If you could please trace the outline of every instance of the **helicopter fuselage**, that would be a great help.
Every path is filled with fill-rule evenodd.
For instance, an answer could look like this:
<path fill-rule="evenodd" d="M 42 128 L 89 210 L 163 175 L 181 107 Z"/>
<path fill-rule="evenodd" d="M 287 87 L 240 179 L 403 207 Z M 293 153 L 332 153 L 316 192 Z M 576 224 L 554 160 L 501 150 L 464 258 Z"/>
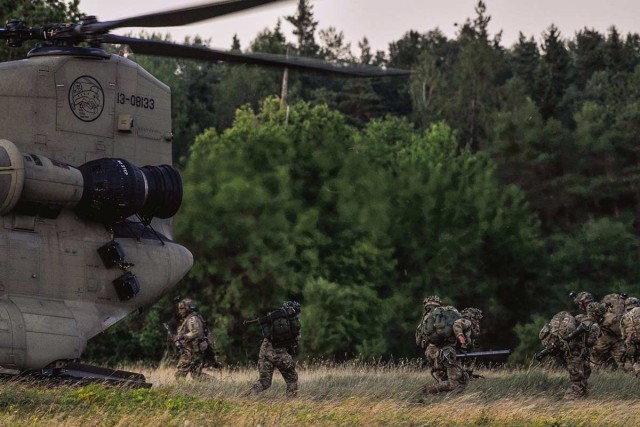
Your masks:
<path fill-rule="evenodd" d="M 44 48 L 35 50 L 28 59 L 0 64 L 0 259 L 0 368 L 18 371 L 63 365 L 80 357 L 88 340 L 133 312 L 148 307 L 174 288 L 192 265 L 192 255 L 186 248 L 172 241 L 172 217 L 180 203 L 170 200 L 182 195 L 179 175 L 171 167 L 171 98 L 170 89 L 131 60 L 96 49 L 70 48 Z"/>

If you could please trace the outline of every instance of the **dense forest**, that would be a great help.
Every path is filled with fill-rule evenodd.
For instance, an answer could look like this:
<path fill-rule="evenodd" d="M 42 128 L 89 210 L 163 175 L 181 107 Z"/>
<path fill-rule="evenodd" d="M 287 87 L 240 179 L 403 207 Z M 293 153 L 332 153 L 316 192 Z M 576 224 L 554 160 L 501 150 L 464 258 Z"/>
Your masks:
<path fill-rule="evenodd" d="M 587 28 L 568 36 L 551 24 L 539 39 L 524 34 L 509 48 L 487 30 L 491 14 L 481 0 L 452 40 L 439 30 L 409 31 L 382 51 L 373 52 L 365 37 L 354 52 L 338 28 L 319 29 L 310 1 L 299 0 L 297 10 L 263 31 L 245 48 L 235 36 L 228 48 L 250 52 L 283 53 L 414 70 L 410 78 L 351 79 L 290 72 L 286 103 L 281 100 L 283 71 L 130 55 L 135 61 L 172 88 L 175 163 L 182 172 L 186 196 L 175 221 L 176 239 L 192 250 L 196 265 L 177 290 L 142 315 L 133 316 L 90 342 L 87 357 L 105 362 L 130 359 L 159 360 L 165 349 L 160 321 L 172 319 L 175 309 L 170 299 L 178 294 L 194 298 L 210 324 L 227 363 L 243 362 L 256 356 L 260 331 L 242 328 L 242 321 L 292 298 L 303 303 L 300 357 L 342 360 L 355 357 L 419 357 L 413 338 L 425 295 L 437 294 L 459 308 L 474 306 L 484 310 L 482 348 L 515 348 L 513 362 L 524 361 L 538 347 L 537 334 L 543 321 L 559 310 L 575 310 L 567 292 L 587 289 L 599 297 L 621 291 L 640 296 L 640 36 L 609 29 L 606 34 Z M 0 18 L 20 16 L 28 21 L 71 19 L 81 15 L 77 1 L 0 1 Z M 24 56 L 25 49 L 0 51 L 3 60 Z M 286 40 L 282 25 L 292 25 L 295 40 Z M 208 41 L 195 37 L 185 42 L 206 45 Z M 143 34 L 147 37 L 169 39 L 165 34 Z"/>

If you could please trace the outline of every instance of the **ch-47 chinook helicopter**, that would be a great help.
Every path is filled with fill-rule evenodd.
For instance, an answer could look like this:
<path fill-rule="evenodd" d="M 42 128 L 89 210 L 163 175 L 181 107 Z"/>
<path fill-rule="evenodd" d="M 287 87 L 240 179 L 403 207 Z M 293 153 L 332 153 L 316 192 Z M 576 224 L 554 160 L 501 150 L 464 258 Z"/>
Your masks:
<path fill-rule="evenodd" d="M 101 44 L 127 45 L 134 53 L 214 61 L 223 61 L 369 77 L 407 75 L 406 71 L 263 54 L 247 54 L 108 34 L 110 30 L 126 27 L 161 27 L 183 25 L 237 12 L 281 0 L 232 0 L 104 22 L 86 16 L 80 23 L 50 24 L 32 27 L 21 21 L 10 21 L 0 31 L 0 39 L 5 39 L 11 48 L 32 40 L 39 42 L 26 59 L 0 63 L 0 374 L 38 372 L 43 375 L 117 379 L 122 378 L 144 382 L 144 377 L 77 364 L 88 340 L 133 312 L 150 306 L 175 287 L 193 265 L 191 252 L 172 240 L 172 219 L 181 205 L 183 188 L 180 176 L 172 164 L 171 89 L 129 59 L 103 51 Z"/>

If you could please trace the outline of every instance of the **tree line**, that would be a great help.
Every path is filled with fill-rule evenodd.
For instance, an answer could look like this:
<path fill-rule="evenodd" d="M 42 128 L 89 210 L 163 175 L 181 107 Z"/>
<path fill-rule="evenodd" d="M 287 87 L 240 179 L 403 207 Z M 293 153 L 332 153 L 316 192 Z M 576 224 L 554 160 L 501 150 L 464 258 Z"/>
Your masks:
<path fill-rule="evenodd" d="M 638 244 L 640 233 L 639 153 L 640 97 L 640 34 L 621 34 L 612 26 L 605 34 L 586 28 L 568 37 L 551 24 L 539 40 L 523 35 L 510 47 L 504 47 L 499 34 L 489 35 L 490 16 L 482 0 L 452 40 L 439 30 L 409 31 L 382 51 L 373 52 L 365 37 L 359 43 L 356 55 L 337 28 L 319 30 L 310 1 L 300 0 L 295 13 L 282 19 L 294 28 L 295 41 L 287 41 L 280 21 L 260 32 L 245 49 L 234 36 L 230 49 L 305 56 L 411 69 L 415 75 L 406 79 L 348 79 L 290 72 L 287 110 L 281 103 L 282 72 L 251 67 L 137 56 L 130 57 L 172 88 L 175 161 L 182 171 L 186 198 L 175 220 L 177 238 L 194 252 L 195 266 L 176 292 L 196 299 L 228 362 L 242 362 L 257 355 L 258 330 L 245 330 L 240 322 L 292 298 L 303 303 L 301 356 L 342 360 L 354 357 L 418 357 L 412 337 L 426 295 L 437 294 L 458 307 L 476 306 L 484 311 L 482 339 L 485 348 L 517 348 L 513 361 L 523 361 L 534 351 L 541 322 L 561 309 L 573 310 L 568 290 L 589 290 L 599 297 L 618 290 L 640 295 Z M 143 316 L 133 317 L 89 342 L 88 357 L 104 361 L 138 358 L 157 360 L 162 356 L 164 335 L 159 322 L 174 315 L 170 295 Z M 68 17 L 78 15 L 77 3 L 31 2 Z M 185 42 L 206 45 L 207 41 L 196 37 Z M 0 2 L 3 18 L 9 8 Z M 166 35 L 143 35 L 166 39 Z"/>

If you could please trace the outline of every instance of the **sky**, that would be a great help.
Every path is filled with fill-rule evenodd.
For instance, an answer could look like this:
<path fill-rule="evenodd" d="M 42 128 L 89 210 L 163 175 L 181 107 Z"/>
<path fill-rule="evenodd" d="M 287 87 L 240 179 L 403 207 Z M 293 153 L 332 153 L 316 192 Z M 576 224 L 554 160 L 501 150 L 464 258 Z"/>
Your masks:
<path fill-rule="evenodd" d="M 354 53 L 358 53 L 358 42 L 366 36 L 373 50 L 387 50 L 389 43 L 398 40 L 409 30 L 424 32 L 438 28 L 451 38 L 455 37 L 458 28 L 455 24 L 463 24 L 467 18 L 474 18 L 477 0 L 310 0 L 319 30 L 333 27 L 344 33 L 346 41 L 350 42 Z M 559 28 L 564 38 L 572 38 L 577 31 L 586 27 L 605 33 L 614 24 L 621 34 L 640 33 L 640 1 L 634 0 L 484 0 L 487 7 L 487 14 L 492 18 L 489 25 L 490 34 L 495 34 L 502 30 L 502 45 L 509 48 L 518 38 L 519 32 L 540 42 L 544 31 L 553 23 Z M 155 32 L 170 33 L 174 41 L 182 42 L 185 36 L 199 35 L 210 40 L 210 47 L 230 48 L 233 35 L 237 34 L 241 42 L 241 47 L 246 48 L 259 32 L 266 28 L 274 29 L 278 18 L 295 14 L 297 1 L 293 0 L 225 17 L 183 27 L 157 28 Z M 210 2 L 203 0 L 80 0 L 80 10 L 84 13 L 97 16 L 100 21 L 105 21 Z M 294 42 L 290 24 L 283 20 L 283 29 L 288 41 Z M 140 33 L 140 28 L 115 29 L 114 34 Z"/>

